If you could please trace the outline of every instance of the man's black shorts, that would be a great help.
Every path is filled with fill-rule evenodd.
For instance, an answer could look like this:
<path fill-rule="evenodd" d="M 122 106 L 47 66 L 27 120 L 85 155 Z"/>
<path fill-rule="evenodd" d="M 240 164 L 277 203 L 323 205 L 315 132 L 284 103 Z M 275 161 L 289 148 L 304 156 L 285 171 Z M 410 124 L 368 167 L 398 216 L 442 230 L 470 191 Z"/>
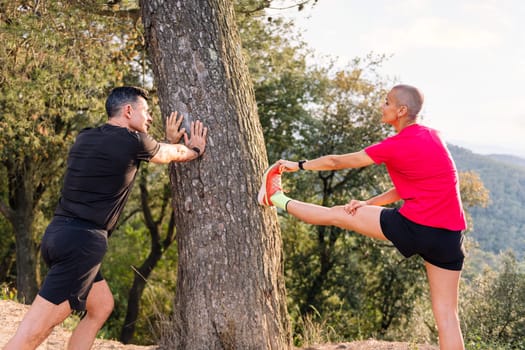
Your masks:
<path fill-rule="evenodd" d="M 107 231 L 98 228 L 93 224 L 86 221 L 74 218 L 59 216 L 55 216 L 46 231 L 42 240 L 41 249 L 42 257 L 50 269 L 39 292 L 41 297 L 57 305 L 68 299 L 72 310 L 84 311 L 86 307 L 86 300 L 93 283 L 103 279 L 99 271 L 102 260 L 107 250 Z"/>
<path fill-rule="evenodd" d="M 425 226 L 412 222 L 400 214 L 397 209 L 384 208 L 380 215 L 380 222 L 383 233 L 406 258 L 415 254 L 419 255 L 426 261 L 436 266 L 446 269 L 459 271 L 462 270 L 465 253 L 463 246 L 463 235 L 461 231 L 453 231 L 445 229 Z"/>

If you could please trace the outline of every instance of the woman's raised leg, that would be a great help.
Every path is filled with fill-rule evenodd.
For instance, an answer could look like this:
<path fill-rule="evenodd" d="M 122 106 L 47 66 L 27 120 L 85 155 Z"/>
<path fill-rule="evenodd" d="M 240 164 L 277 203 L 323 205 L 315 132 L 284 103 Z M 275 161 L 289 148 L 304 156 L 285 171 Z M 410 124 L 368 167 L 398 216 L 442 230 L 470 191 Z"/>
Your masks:
<path fill-rule="evenodd" d="M 382 240 L 387 240 L 382 231 L 380 224 L 380 214 L 384 207 L 377 206 L 364 206 L 355 211 L 353 215 L 348 213 L 344 210 L 344 206 L 325 207 L 313 204 L 302 202 L 296 200 L 292 200 L 288 202 L 286 209 L 288 213 L 307 223 L 315 225 L 332 226 L 336 226 L 344 229 L 351 230 L 366 236 Z"/>

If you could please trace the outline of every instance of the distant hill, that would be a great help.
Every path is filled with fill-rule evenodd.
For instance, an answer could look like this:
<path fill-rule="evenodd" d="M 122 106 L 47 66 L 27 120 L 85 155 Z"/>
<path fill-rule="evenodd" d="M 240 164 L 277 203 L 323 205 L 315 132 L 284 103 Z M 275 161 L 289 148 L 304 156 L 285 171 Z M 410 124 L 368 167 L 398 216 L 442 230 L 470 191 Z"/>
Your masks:
<path fill-rule="evenodd" d="M 487 156 L 495 160 L 501 161 L 507 163 L 511 165 L 515 165 L 520 166 L 525 168 L 525 159 L 523 158 L 511 155 L 497 154 L 492 154 Z"/>
<path fill-rule="evenodd" d="M 525 258 L 525 159 L 519 157 L 506 155 L 482 155 L 476 154 L 464 148 L 452 145 L 448 145 L 459 171 L 473 170 L 478 173 L 485 186 L 490 192 L 490 205 L 486 208 L 470 208 L 469 211 L 473 218 L 474 224 L 472 235 L 479 243 L 482 250 L 496 253 L 507 250 L 512 249 L 520 259 Z"/>

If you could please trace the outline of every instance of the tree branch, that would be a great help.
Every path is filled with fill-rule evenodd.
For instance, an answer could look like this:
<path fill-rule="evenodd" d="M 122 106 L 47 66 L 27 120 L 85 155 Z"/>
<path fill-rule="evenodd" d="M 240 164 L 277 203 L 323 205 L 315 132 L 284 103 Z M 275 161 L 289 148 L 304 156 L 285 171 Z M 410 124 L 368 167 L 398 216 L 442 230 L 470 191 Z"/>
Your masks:
<path fill-rule="evenodd" d="M 0 213 L 11 223 L 13 223 L 14 219 L 14 215 L 15 213 L 9 206 L 4 203 L 4 201 L 0 200 Z"/>
<path fill-rule="evenodd" d="M 117 231 L 120 227 L 121 226 L 137 213 L 141 212 L 141 209 L 139 208 L 135 208 L 137 209 L 132 210 L 129 214 L 120 220 L 118 224 L 113 231 Z"/>
<path fill-rule="evenodd" d="M 120 6 L 121 0 L 107 1 L 107 8 L 102 8 L 97 4 L 92 1 L 84 1 L 76 0 L 72 2 L 74 2 L 75 6 L 79 8 L 98 15 L 106 17 L 131 18 L 136 22 L 140 17 L 140 9 L 138 8 L 121 9 Z"/>
<path fill-rule="evenodd" d="M 157 226 L 154 219 L 149 206 L 149 193 L 147 188 L 146 177 L 142 172 L 140 179 L 140 184 L 139 182 L 141 204 L 142 210 L 144 217 L 146 226 L 150 233 L 152 241 L 152 245 L 158 245 L 160 241 L 160 238 Z"/>
<path fill-rule="evenodd" d="M 315 5 L 316 4 L 318 0 L 303 0 L 305 1 L 300 1 L 300 2 L 293 5 L 282 7 L 272 7 L 268 6 L 269 9 L 280 10 L 284 10 L 292 8 L 297 7 L 299 11 L 303 10 L 305 5 L 313 1 L 313 5 Z"/>
<path fill-rule="evenodd" d="M 169 248 L 169 246 L 173 243 L 175 236 L 175 218 L 173 210 L 171 213 L 170 219 L 167 230 L 166 236 L 162 244 L 163 250 L 164 251 Z"/>
<path fill-rule="evenodd" d="M 339 190 L 347 184 L 353 177 L 357 176 L 360 172 L 364 171 L 365 168 L 357 168 L 349 171 L 347 175 L 339 182 L 332 187 L 332 191 L 335 192 L 339 191 Z"/>
<path fill-rule="evenodd" d="M 318 0 L 304 0 L 289 6 L 279 7 L 271 7 L 271 1 L 269 0 L 264 0 L 260 5 L 255 7 L 251 9 L 241 9 L 243 8 L 238 9 L 238 12 L 243 14 L 248 15 L 261 11 L 267 8 L 269 9 L 276 10 L 285 10 L 297 7 L 300 12 L 303 9 L 305 5 L 311 2 L 313 2 L 313 6 L 314 5 L 316 4 Z"/>

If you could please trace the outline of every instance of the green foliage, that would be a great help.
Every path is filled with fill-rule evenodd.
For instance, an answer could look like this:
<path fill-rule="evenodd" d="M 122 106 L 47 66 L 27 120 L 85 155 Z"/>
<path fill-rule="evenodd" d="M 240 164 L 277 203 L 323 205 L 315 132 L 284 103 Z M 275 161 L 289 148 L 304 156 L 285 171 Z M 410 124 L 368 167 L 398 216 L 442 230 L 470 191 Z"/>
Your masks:
<path fill-rule="evenodd" d="M 406 325 L 418 299 L 422 296 L 426 288 L 426 280 L 422 260 L 417 257 L 405 259 L 391 246 L 376 242 L 360 236 L 361 241 L 369 240 L 358 246 L 361 250 L 368 245 L 365 251 L 361 252 L 360 279 L 353 281 L 362 284 L 362 289 L 358 295 L 360 301 L 359 310 L 361 321 L 361 332 L 366 336 L 373 336 L 385 339 L 389 329 L 403 329 Z"/>
<path fill-rule="evenodd" d="M 123 45 L 124 40 L 132 36 L 127 33 L 124 39 L 123 27 L 129 34 L 129 19 L 111 18 L 101 16 L 87 8 L 70 2 L 56 2 L 0 1 L 0 62 L 0 174 L 4 176 L 0 185 L 0 204 L 4 216 L 13 226 L 6 231 L 6 236 L 14 234 L 19 240 L 23 237 L 35 246 L 51 216 L 59 196 L 59 185 L 64 171 L 67 151 L 78 131 L 87 126 L 104 122 L 104 100 L 109 89 L 115 85 L 120 85 L 132 69 L 125 58 L 134 56 L 131 45 Z M 24 223 L 14 219 L 14 212 L 18 210 L 25 212 Z M 34 271 L 38 266 L 21 266 L 19 261 L 19 271 Z"/>
<path fill-rule="evenodd" d="M 288 37 L 291 30 L 291 24 L 278 19 L 266 23 L 259 19 L 250 17 L 241 22 L 241 35 L 251 76 L 253 81 L 260 120 L 262 125 L 270 163 L 276 160 L 286 151 L 297 148 L 297 133 L 302 123 L 311 116 L 305 107 L 316 99 L 318 89 L 324 84 L 324 78 L 318 70 L 307 68 L 306 63 L 307 52 L 302 44 L 294 44 L 294 37 Z"/>
<path fill-rule="evenodd" d="M 466 344 L 472 344 L 472 348 L 480 348 L 473 345 L 482 344 L 488 348 L 525 349 L 525 270 L 520 267 L 513 254 L 507 252 L 501 259 L 502 263 L 498 271 L 488 269 L 481 275 L 464 288 L 463 293 L 464 297 L 461 305 L 463 326 Z"/>
<path fill-rule="evenodd" d="M 150 235 L 143 223 L 142 215 L 138 215 L 121 226 L 109 239 L 109 249 L 102 265 L 102 274 L 107 280 L 115 300 L 115 309 L 103 328 L 103 336 L 110 339 L 119 339 L 126 312 L 128 293 L 131 287 L 136 269 L 145 259 L 150 245 Z M 152 344 L 155 340 L 155 322 L 159 313 L 167 314 L 171 312 L 173 295 L 175 290 L 176 282 L 177 252 L 175 243 L 165 253 L 147 282 L 145 291 L 141 301 L 141 307 L 134 342 L 140 344 Z"/>
<path fill-rule="evenodd" d="M 63 154 L 66 146 L 70 144 L 73 136 L 72 132 L 96 121 L 101 121 L 104 114 L 103 104 L 107 91 L 120 80 L 128 67 L 115 62 L 121 58 L 123 48 L 116 33 L 117 21 L 108 21 L 67 3 L 51 2 L 33 7 L 26 2 L 12 1 L 2 3 L 2 19 L 0 26 L 0 39 L 3 43 L 0 53 L 0 59 L 3 63 L 0 71 L 1 89 L 0 102 L 1 110 L 2 150 L 0 159 L 15 165 L 27 157 L 36 162 L 44 162 L 58 154 Z M 63 166 L 63 160 L 50 169 L 40 170 L 53 172 Z"/>
<path fill-rule="evenodd" d="M 0 283 L 0 300 L 16 300 L 16 296 L 17 294 L 16 290 L 11 287 L 6 283 Z"/>
<path fill-rule="evenodd" d="M 311 333 L 312 329 L 305 326 L 310 322 L 316 325 L 322 324 L 331 337 L 345 339 L 387 338 L 406 326 L 416 302 L 423 292 L 426 284 L 421 261 L 416 258 L 405 260 L 389 245 L 350 233 L 338 234 L 334 231 L 325 232 L 334 236 L 337 240 L 329 251 L 332 266 L 322 284 L 316 286 L 312 281 L 319 281 L 324 267 L 315 228 L 311 229 L 293 219 L 282 218 L 284 247 L 286 256 L 285 260 L 288 296 L 290 300 L 290 314 L 295 323 L 295 337 L 296 345 L 305 345 L 300 342 L 311 337 L 305 331 Z"/>
<path fill-rule="evenodd" d="M 1 1 L 0 39 L 3 44 L 0 49 L 0 59 L 3 63 L 0 69 L 0 128 L 0 162 L 13 173 L 27 166 L 28 161 L 34 163 L 37 168 L 34 178 L 35 186 L 49 180 L 57 181 L 64 168 L 65 154 L 75 135 L 81 128 L 103 122 L 105 117 L 104 104 L 107 93 L 113 86 L 122 84 L 122 79 L 132 70 L 124 58 L 135 52 L 131 46 L 122 44 L 130 42 L 132 34 L 126 35 L 127 42 L 119 35 L 128 21 L 102 17 L 81 7 L 77 7 L 66 2 L 38 2 L 33 5 L 25 1 Z"/>

